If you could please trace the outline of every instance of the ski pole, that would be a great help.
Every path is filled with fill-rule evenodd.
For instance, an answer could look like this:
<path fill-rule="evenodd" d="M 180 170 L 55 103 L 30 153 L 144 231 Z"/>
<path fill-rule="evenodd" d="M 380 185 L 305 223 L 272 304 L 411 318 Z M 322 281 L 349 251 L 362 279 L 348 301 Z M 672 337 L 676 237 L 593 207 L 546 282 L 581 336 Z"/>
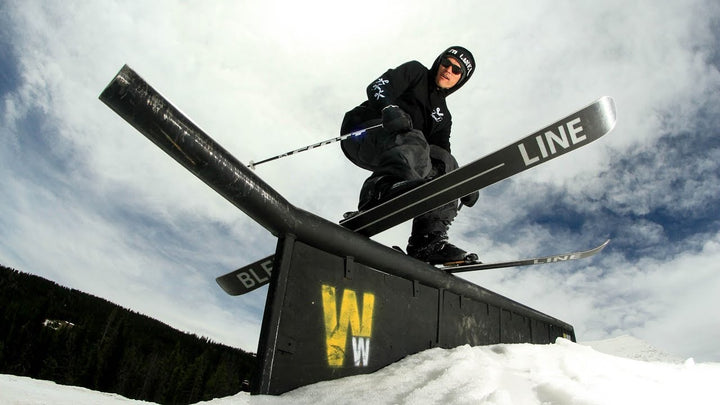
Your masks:
<path fill-rule="evenodd" d="M 332 143 L 346 139 L 350 137 L 361 135 L 367 131 L 375 128 L 382 127 L 382 124 L 377 124 L 357 131 L 341 135 L 340 136 L 310 145 L 291 151 L 278 155 L 256 162 L 251 161 L 247 166 L 254 170 L 256 166 L 261 164 L 298 153 L 312 149 Z"/>

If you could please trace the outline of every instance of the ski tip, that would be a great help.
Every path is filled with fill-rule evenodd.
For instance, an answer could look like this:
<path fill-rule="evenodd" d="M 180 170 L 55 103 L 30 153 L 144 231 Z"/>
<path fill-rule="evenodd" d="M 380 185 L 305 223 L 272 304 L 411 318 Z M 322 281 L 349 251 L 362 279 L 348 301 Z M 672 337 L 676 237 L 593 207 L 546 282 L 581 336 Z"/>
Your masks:
<path fill-rule="evenodd" d="M 616 105 L 614 99 L 610 96 L 602 96 L 598 101 L 600 108 L 604 113 L 603 116 L 607 122 L 608 132 L 610 132 L 615 127 L 617 120 L 617 112 Z"/>

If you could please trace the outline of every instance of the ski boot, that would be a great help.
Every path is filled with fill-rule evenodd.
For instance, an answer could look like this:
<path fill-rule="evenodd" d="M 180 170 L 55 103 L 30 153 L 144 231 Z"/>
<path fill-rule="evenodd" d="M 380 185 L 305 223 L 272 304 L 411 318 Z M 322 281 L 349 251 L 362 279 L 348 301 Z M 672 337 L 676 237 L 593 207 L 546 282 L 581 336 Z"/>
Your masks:
<path fill-rule="evenodd" d="M 414 180 L 404 180 L 395 176 L 379 176 L 367 180 L 363 186 L 360 193 L 360 200 L 358 206 L 360 212 L 370 209 L 425 183 L 427 181 L 422 179 Z"/>
<path fill-rule="evenodd" d="M 434 265 L 440 264 L 445 265 L 458 265 L 478 263 L 478 256 L 474 253 L 469 253 L 448 242 L 447 234 L 438 232 L 425 235 L 419 237 L 415 236 L 411 236 L 408 243 L 407 250 L 408 255 Z"/>

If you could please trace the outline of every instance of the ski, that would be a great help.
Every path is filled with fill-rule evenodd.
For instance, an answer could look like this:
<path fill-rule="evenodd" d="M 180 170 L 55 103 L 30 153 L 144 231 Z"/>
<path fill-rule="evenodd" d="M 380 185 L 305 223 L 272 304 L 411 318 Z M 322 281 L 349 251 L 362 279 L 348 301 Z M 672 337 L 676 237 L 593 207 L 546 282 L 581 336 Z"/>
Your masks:
<path fill-rule="evenodd" d="M 368 236 L 374 235 L 438 207 L 514 175 L 586 145 L 611 131 L 617 121 L 614 100 L 609 97 L 603 97 L 590 105 L 554 123 L 499 150 L 426 183 L 373 208 L 341 221 L 341 225 Z"/>
<path fill-rule="evenodd" d="M 549 256 L 523 259 L 512 261 L 489 263 L 481 263 L 463 264 L 438 267 L 442 270 L 451 273 L 455 273 L 484 270 L 512 267 L 516 267 L 563 262 L 587 258 L 592 256 L 600 252 L 609 244 L 610 240 L 608 239 L 600 245 L 589 250 L 583 251 L 560 254 Z"/>
<path fill-rule="evenodd" d="M 616 122 L 616 111 L 613 99 L 606 96 L 568 116 L 497 151 L 483 157 L 368 210 L 342 220 L 340 224 L 345 227 L 368 236 L 374 235 L 452 201 L 586 145 L 598 139 L 612 130 Z M 240 295 L 251 291 L 268 283 L 272 268 L 273 256 L 270 256 L 216 278 L 217 283 L 230 295 Z"/>

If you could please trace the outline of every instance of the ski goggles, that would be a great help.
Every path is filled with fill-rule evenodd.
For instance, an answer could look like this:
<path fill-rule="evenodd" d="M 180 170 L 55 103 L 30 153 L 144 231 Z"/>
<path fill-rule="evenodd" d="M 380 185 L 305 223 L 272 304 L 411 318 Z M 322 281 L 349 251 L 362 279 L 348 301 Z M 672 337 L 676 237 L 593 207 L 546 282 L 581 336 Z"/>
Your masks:
<path fill-rule="evenodd" d="M 451 66 L 451 70 L 453 74 L 458 75 L 462 73 L 462 70 L 460 66 L 453 63 L 452 62 L 448 57 L 443 57 L 441 60 L 440 65 L 446 68 Z"/>

